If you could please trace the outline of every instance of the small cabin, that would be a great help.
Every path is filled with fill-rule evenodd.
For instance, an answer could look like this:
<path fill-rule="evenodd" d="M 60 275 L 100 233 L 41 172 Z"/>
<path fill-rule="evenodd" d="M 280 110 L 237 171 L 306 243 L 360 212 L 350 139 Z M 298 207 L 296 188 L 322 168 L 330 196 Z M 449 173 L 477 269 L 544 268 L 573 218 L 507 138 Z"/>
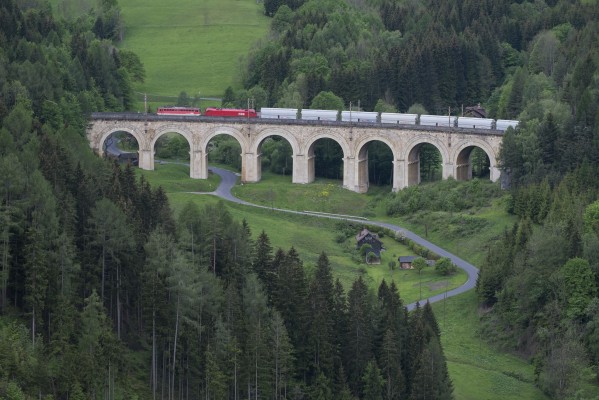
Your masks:
<path fill-rule="evenodd" d="M 413 269 L 413 264 L 412 266 L 413 261 L 417 258 L 419 258 L 419 256 L 400 256 L 398 260 L 400 269 Z M 425 260 L 427 265 L 430 266 L 434 266 L 435 262 L 434 260 Z"/>
<path fill-rule="evenodd" d="M 487 112 L 485 108 L 484 108 L 480 106 L 482 105 L 478 104 L 475 106 L 467 106 L 465 109 L 463 116 L 467 117 L 482 118 L 487 118 Z"/>
<path fill-rule="evenodd" d="M 371 259 L 369 263 L 380 263 L 380 253 L 384 249 L 382 241 L 379 239 L 378 234 L 370 232 L 368 229 L 365 228 L 356 235 L 356 248 L 359 249 L 365 244 L 370 245 L 373 253 L 376 259 Z"/>

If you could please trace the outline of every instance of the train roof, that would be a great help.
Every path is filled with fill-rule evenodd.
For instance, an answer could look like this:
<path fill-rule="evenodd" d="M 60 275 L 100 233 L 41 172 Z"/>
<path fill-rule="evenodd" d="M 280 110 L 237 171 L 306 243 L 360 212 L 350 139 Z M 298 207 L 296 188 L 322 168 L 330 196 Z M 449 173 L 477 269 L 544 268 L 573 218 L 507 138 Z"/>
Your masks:
<path fill-rule="evenodd" d="M 381 122 L 384 123 L 410 124 L 415 124 L 418 116 L 417 114 L 398 113 L 394 113 L 382 112 L 381 115 Z"/>
<path fill-rule="evenodd" d="M 461 128 L 484 128 L 488 129 L 492 128 L 494 121 L 493 119 L 482 118 L 474 117 L 459 117 L 457 122 L 457 126 Z"/>
<path fill-rule="evenodd" d="M 344 121 L 369 122 L 376 122 L 378 118 L 378 112 L 354 111 L 342 111 L 341 116 L 341 120 Z"/>
<path fill-rule="evenodd" d="M 296 119 L 297 115 L 298 109 L 281 108 L 261 108 L 260 116 L 263 118 L 280 119 Z"/>
<path fill-rule="evenodd" d="M 338 110 L 332 110 L 310 109 L 301 109 L 301 118 L 304 120 L 320 120 L 337 121 Z"/>
<path fill-rule="evenodd" d="M 519 122 L 518 120 L 509 120 L 499 119 L 497 120 L 496 121 L 496 129 L 499 130 L 507 130 L 507 128 L 511 126 L 511 127 L 515 128 L 518 126 Z"/>
<path fill-rule="evenodd" d="M 456 116 L 452 116 L 444 115 L 446 116 L 432 115 L 428 115 L 422 114 L 424 115 L 420 115 L 420 125 L 425 126 L 454 126 L 456 120 Z"/>

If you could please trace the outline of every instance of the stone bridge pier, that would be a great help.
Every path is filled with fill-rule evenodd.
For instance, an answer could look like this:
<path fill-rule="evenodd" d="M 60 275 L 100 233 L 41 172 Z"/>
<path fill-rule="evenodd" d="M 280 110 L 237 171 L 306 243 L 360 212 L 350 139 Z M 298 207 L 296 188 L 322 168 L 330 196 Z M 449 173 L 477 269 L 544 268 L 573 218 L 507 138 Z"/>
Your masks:
<path fill-rule="evenodd" d="M 247 119 L 184 118 L 122 113 L 93 113 L 87 131 L 87 136 L 91 146 L 97 154 L 103 155 L 105 142 L 112 133 L 125 132 L 137 139 L 139 167 L 146 170 L 154 170 L 156 140 L 168 133 L 178 133 L 188 141 L 190 152 L 190 177 L 196 179 L 208 179 L 208 153 L 210 140 L 218 135 L 227 135 L 236 139 L 241 149 L 241 181 L 249 183 L 259 182 L 261 178 L 261 146 L 268 137 L 278 136 L 287 141 L 292 148 L 292 183 L 307 184 L 315 180 L 315 163 L 314 144 L 321 139 L 331 139 L 339 145 L 343 153 L 343 188 L 360 193 L 366 193 L 369 187 L 368 144 L 377 140 L 388 146 L 393 155 L 392 190 L 396 191 L 420 183 L 420 147 L 427 143 L 438 149 L 441 156 L 442 178 L 472 179 L 472 151 L 476 148 L 481 149 L 489 159 L 491 181 L 497 181 L 500 176 L 497 160 L 503 132 L 488 130 L 378 124 L 350 125 L 342 122 L 325 124 L 319 121 L 290 121 Z"/>

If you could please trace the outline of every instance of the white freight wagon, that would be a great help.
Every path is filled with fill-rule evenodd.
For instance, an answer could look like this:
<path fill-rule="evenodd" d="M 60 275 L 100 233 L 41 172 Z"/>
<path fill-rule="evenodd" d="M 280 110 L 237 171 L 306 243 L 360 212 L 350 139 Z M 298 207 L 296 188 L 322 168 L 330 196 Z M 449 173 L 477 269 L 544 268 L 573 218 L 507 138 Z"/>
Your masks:
<path fill-rule="evenodd" d="M 485 118 L 467 117 L 459 117 L 456 125 L 460 128 L 467 128 L 488 129 L 492 129 L 494 120 Z"/>
<path fill-rule="evenodd" d="M 298 109 L 278 108 L 261 108 L 260 118 L 271 119 L 297 119 Z"/>
<path fill-rule="evenodd" d="M 496 122 L 496 127 L 495 129 L 503 131 L 507 130 L 510 126 L 515 129 L 519 123 L 519 121 L 515 120 L 506 120 L 498 119 Z"/>
<path fill-rule="evenodd" d="M 361 122 L 376 123 L 378 119 L 378 112 L 353 111 L 342 111 L 341 116 L 341 121 L 352 122 Z"/>
<path fill-rule="evenodd" d="M 338 110 L 329 110 L 307 109 L 301 109 L 301 120 L 310 120 L 331 121 L 337 121 L 338 114 Z"/>
<path fill-rule="evenodd" d="M 456 116 L 449 116 L 427 115 L 420 115 L 420 126 L 431 126 L 450 127 L 454 127 L 456 122 Z"/>
<path fill-rule="evenodd" d="M 402 124 L 415 125 L 417 120 L 417 114 L 394 113 L 390 113 L 382 112 L 381 115 L 381 123 L 398 124 Z"/>

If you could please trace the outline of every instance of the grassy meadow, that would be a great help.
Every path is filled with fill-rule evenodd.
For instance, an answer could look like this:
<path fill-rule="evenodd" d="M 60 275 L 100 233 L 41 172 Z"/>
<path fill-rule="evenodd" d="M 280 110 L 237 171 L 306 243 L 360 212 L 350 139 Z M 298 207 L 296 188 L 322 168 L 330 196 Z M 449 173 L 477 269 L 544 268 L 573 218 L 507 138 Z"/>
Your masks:
<path fill-rule="evenodd" d="M 367 194 L 358 194 L 341 188 L 342 182 L 338 180 L 317 179 L 314 183 L 303 185 L 291 184 L 291 177 L 276 175 L 265 171 L 260 182 L 237 186 L 232 190 L 236 196 L 250 202 L 272 207 L 304 211 L 305 210 L 341 214 L 391 222 L 411 230 L 476 265 L 480 265 L 484 259 L 488 243 L 501 235 L 504 229 L 510 229 L 516 221 L 516 217 L 506 214 L 506 197 L 494 199 L 492 205 L 462 212 L 421 212 L 403 217 L 388 217 L 385 212 L 384 199 L 391 193 L 391 187 L 371 186 Z M 491 182 L 480 182 L 485 185 Z"/>
<path fill-rule="evenodd" d="M 175 103 L 180 92 L 185 91 L 190 98 L 220 98 L 228 86 L 241 88 L 240 59 L 250 51 L 256 42 L 266 37 L 270 22 L 263 12 L 263 4 L 254 0 L 182 0 L 176 2 L 167 2 L 160 0 L 118 0 L 125 28 L 123 41 L 117 44 L 120 48 L 131 50 L 137 53 L 145 67 L 146 79 L 144 83 L 135 85 L 139 111 L 143 108 L 143 93 L 147 93 L 150 106 L 154 108 L 159 105 Z M 96 0 L 49 0 L 56 14 L 68 18 L 74 18 L 89 11 L 96 6 Z M 220 101 L 202 100 L 201 107 L 220 105 Z"/>
<path fill-rule="evenodd" d="M 132 50 L 139 55 L 146 70 L 146 83 L 135 86 L 138 92 L 164 96 L 173 96 L 173 104 L 180 92 L 185 90 L 190 97 L 221 97 L 227 86 L 240 87 L 240 56 L 247 54 L 257 40 L 266 36 L 270 20 L 264 16 L 262 3 L 251 0 L 181 0 L 174 3 L 157 0 L 119 0 L 125 25 L 125 34 L 123 42 L 119 44 L 120 48 Z"/>
<path fill-rule="evenodd" d="M 488 344 L 478 331 L 479 310 L 475 291 L 471 291 L 462 295 L 450 298 L 443 302 L 434 303 L 433 308 L 441 330 L 441 338 L 449 372 L 454 386 L 454 398 L 461 400 L 537 400 L 548 399 L 534 384 L 533 366 L 515 355 L 499 352 Z"/>

